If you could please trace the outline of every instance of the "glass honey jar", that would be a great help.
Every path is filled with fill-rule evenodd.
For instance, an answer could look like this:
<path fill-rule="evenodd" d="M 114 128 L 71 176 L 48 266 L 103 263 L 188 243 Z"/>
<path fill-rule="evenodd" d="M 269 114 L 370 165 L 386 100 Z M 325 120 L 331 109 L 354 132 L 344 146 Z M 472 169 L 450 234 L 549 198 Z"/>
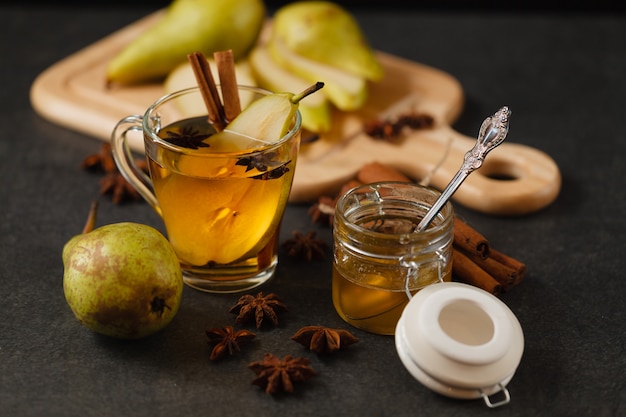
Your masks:
<path fill-rule="evenodd" d="M 415 232 L 417 225 L 440 194 L 437 190 L 411 183 L 399 182 L 380 182 L 356 187 L 342 195 L 336 205 L 333 230 L 334 252 L 332 279 L 332 296 L 334 307 L 341 318 L 354 327 L 377 334 L 393 335 L 399 318 L 413 294 L 428 285 L 451 280 L 453 232 L 454 213 L 451 203 L 447 202 L 427 228 L 421 232 Z"/>

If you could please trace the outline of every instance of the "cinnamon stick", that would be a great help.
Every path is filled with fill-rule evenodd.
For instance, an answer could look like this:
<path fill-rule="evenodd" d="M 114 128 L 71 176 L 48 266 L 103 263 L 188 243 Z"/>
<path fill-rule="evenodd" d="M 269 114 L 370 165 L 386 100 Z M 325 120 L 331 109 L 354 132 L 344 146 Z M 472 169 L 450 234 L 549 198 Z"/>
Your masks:
<path fill-rule="evenodd" d="M 526 271 L 526 265 L 522 262 L 516 259 L 497 250 L 492 248 L 490 252 L 490 258 L 507 269 L 510 280 L 505 286 L 503 283 L 503 289 L 505 291 L 518 284 L 522 281 L 525 275 Z"/>
<path fill-rule="evenodd" d="M 210 65 L 203 53 L 199 52 L 195 52 L 188 55 L 188 59 L 191 64 L 196 79 L 207 109 L 210 121 L 220 130 L 224 129 L 225 121 L 224 110 L 218 93 L 216 85 L 211 72 Z"/>
<path fill-rule="evenodd" d="M 485 260 L 489 255 L 490 251 L 490 246 L 488 240 L 481 234 L 478 231 L 471 227 L 457 216 L 455 216 L 454 223 L 454 242 L 466 252 L 474 254 Z"/>
<path fill-rule="evenodd" d="M 224 116 L 228 122 L 232 121 L 241 111 L 241 105 L 240 101 L 236 74 L 234 57 L 232 49 L 224 51 L 218 51 L 213 54 L 216 64 L 219 77 L 224 109 Z"/>
<path fill-rule="evenodd" d="M 410 182 L 409 178 L 396 169 L 387 165 L 377 162 L 372 162 L 362 166 L 362 167 L 357 174 L 357 180 L 358 180 L 365 184 L 383 181 L 399 181 Z"/>
<path fill-rule="evenodd" d="M 363 185 L 363 183 L 357 180 L 351 180 L 349 181 L 343 185 L 334 201 L 336 203 L 341 196 L 351 189 L 358 186 Z"/>
<path fill-rule="evenodd" d="M 516 272 L 514 269 L 502 264 L 491 257 L 491 256 L 483 259 L 475 254 L 466 252 L 455 244 L 453 248 L 464 255 L 474 263 L 494 278 L 501 285 L 503 290 L 510 288 L 513 286 L 516 280 Z"/>
<path fill-rule="evenodd" d="M 526 267 L 524 263 L 503 253 L 491 247 L 486 238 L 481 234 L 466 223 L 455 217 L 455 226 L 454 244 L 455 248 L 462 252 L 482 269 L 489 274 L 501 284 L 503 291 L 506 291 L 519 283 L 523 278 L 526 271 Z"/>
<path fill-rule="evenodd" d="M 467 256 L 458 249 L 453 247 L 452 262 L 452 272 L 460 281 L 480 288 L 494 295 L 499 295 L 502 289 L 502 285 L 492 276 L 475 263 Z"/>

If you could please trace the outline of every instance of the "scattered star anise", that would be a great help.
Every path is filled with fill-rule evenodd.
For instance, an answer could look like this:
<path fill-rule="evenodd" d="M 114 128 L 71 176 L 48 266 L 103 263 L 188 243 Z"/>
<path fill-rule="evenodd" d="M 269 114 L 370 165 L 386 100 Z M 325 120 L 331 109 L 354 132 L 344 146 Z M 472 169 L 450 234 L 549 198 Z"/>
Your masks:
<path fill-rule="evenodd" d="M 113 203 L 118 204 L 130 199 L 131 200 L 140 201 L 141 197 L 134 187 L 127 181 L 119 171 L 113 158 L 110 143 L 106 142 L 101 147 L 98 153 L 90 155 L 82 161 L 81 167 L 87 170 L 104 172 L 105 176 L 99 181 L 100 188 L 99 193 L 102 195 L 111 195 Z M 134 161 L 136 166 L 147 174 L 148 170 L 146 161 L 138 159 Z"/>
<path fill-rule="evenodd" d="M 267 394 L 275 394 L 281 392 L 291 393 L 294 389 L 294 383 L 299 382 L 304 382 L 317 374 L 309 365 L 311 361 L 301 357 L 295 358 L 290 355 L 286 355 L 282 360 L 278 357 L 270 353 L 266 353 L 261 361 L 252 362 L 247 366 L 258 376 L 251 382 L 259 386 L 264 389 Z"/>
<path fill-rule="evenodd" d="M 229 313 L 237 314 L 236 321 L 237 324 L 243 324 L 255 321 L 256 329 L 260 329 L 266 318 L 270 320 L 275 327 L 279 324 L 277 315 L 282 312 L 287 311 L 287 307 L 277 295 L 273 293 L 264 296 L 261 291 L 255 296 L 249 294 L 241 296 L 237 303 L 229 309 Z"/>
<path fill-rule="evenodd" d="M 187 148 L 193 149 L 197 149 L 201 147 L 209 147 L 210 145 L 202 141 L 211 136 L 207 134 L 202 134 L 190 126 L 184 126 L 180 132 L 178 132 L 167 130 L 164 140 L 174 145 Z"/>
<path fill-rule="evenodd" d="M 118 170 L 117 169 L 112 154 L 111 145 L 108 141 L 102 144 L 102 145 L 98 153 L 92 154 L 87 156 L 83 161 L 81 165 L 82 168 L 92 171 L 114 172 Z"/>
<path fill-rule="evenodd" d="M 210 357 L 210 360 L 214 361 L 222 357 L 227 351 L 229 355 L 233 355 L 236 351 L 240 351 L 240 345 L 247 343 L 256 337 L 256 334 L 247 330 L 240 330 L 235 332 L 232 326 L 224 326 L 226 327 L 219 328 L 207 329 L 206 334 L 209 340 L 209 345 L 213 346 Z"/>
<path fill-rule="evenodd" d="M 108 172 L 99 182 L 101 195 L 111 195 L 113 203 L 118 204 L 128 200 L 141 201 L 142 199 L 140 195 L 137 191 L 123 176 L 119 171 Z M 143 161 L 135 161 L 138 167 L 145 172 L 147 171 L 147 164 Z"/>
<path fill-rule="evenodd" d="M 394 120 L 376 120 L 364 123 L 364 129 L 365 133 L 372 137 L 377 139 L 390 140 L 396 139 L 403 129 L 407 128 L 414 129 L 424 129 L 431 128 L 434 124 L 434 118 L 430 115 L 411 112 L 399 116 Z"/>
<path fill-rule="evenodd" d="M 349 346 L 360 341 L 347 330 L 341 329 L 333 329 L 323 326 L 304 326 L 292 336 L 291 339 L 301 344 L 317 354 L 332 353 L 336 351 Z"/>
<path fill-rule="evenodd" d="M 317 202 L 312 205 L 308 210 L 308 214 L 311 218 L 313 224 L 324 224 L 332 226 L 334 221 L 334 215 L 336 200 L 328 196 L 320 196 Z"/>
<path fill-rule="evenodd" d="M 286 248 L 288 256 L 303 259 L 309 262 L 316 260 L 323 259 L 325 256 L 325 251 L 329 245 L 326 242 L 320 239 L 316 238 L 316 231 L 310 231 L 305 234 L 298 231 L 293 231 L 293 237 L 285 241 L 282 246 Z"/>

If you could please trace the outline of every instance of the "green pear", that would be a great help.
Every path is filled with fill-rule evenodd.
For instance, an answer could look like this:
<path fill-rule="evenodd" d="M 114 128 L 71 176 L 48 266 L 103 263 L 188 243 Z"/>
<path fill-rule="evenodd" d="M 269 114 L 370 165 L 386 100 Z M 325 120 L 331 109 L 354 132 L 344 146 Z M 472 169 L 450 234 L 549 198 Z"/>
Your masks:
<path fill-rule="evenodd" d="M 367 99 L 368 91 L 368 84 L 365 78 L 347 72 L 331 65 L 327 65 L 317 61 L 312 60 L 294 52 L 288 48 L 280 38 L 275 38 L 268 45 L 272 57 L 278 64 L 310 82 L 314 82 L 314 80 L 323 80 L 325 87 L 324 91 L 329 100 L 340 110 L 345 111 L 351 111 L 356 110 L 362 107 Z"/>
<path fill-rule="evenodd" d="M 264 146 L 276 142 L 286 135 L 293 126 L 293 121 L 302 99 L 319 90 L 325 85 L 321 82 L 317 82 L 298 94 L 287 92 L 274 93 L 264 96 L 253 102 L 247 107 L 225 127 L 223 131 L 209 137 L 205 141 L 214 152 L 231 152 Z"/>
<path fill-rule="evenodd" d="M 374 81 L 379 81 L 383 75 L 383 69 L 374 52 L 368 43 L 356 19 L 346 10 L 336 3 L 325 1 L 300 1 L 285 5 L 275 13 L 272 32 L 273 37 L 281 39 L 289 50 L 310 59 L 339 68 L 356 75 Z"/>
<path fill-rule="evenodd" d="M 69 240 L 64 247 L 62 255 L 64 267 L 63 287 L 66 300 L 77 319 L 92 331 L 108 336 L 125 339 L 139 339 L 157 332 L 169 324 L 178 311 L 182 296 L 183 285 L 182 274 L 178 259 L 169 243 L 161 233 L 150 226 L 135 223 L 125 222 L 106 225 L 91 231 L 85 231 Z"/>
<path fill-rule="evenodd" d="M 262 0 L 174 0 L 166 10 L 162 19 L 131 42 L 109 62 L 106 72 L 107 83 L 131 84 L 158 80 L 163 78 L 179 64 L 185 61 L 188 54 L 194 51 L 200 51 L 209 56 L 216 51 L 232 49 L 235 59 L 245 56 L 256 41 L 266 18 L 266 9 Z"/>
<path fill-rule="evenodd" d="M 249 53 L 249 63 L 253 75 L 257 80 L 260 86 L 271 91 L 302 91 L 306 89 L 310 83 L 302 78 L 293 74 L 281 66 L 277 64 L 271 56 L 266 46 L 257 46 Z M 302 127 L 314 133 L 323 133 L 330 129 L 332 118 L 330 104 L 323 91 L 309 96 L 300 101 L 299 108 L 302 118 Z"/>

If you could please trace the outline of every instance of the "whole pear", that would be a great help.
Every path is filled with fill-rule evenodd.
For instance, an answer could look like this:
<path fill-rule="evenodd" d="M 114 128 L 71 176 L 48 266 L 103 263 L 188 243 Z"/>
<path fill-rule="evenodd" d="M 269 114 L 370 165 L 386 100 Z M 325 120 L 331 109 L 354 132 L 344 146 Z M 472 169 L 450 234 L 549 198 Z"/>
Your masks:
<path fill-rule="evenodd" d="M 335 3 L 328 1 L 297 1 L 286 5 L 277 10 L 274 16 L 272 32 L 272 37 L 281 40 L 289 50 L 306 58 L 339 68 L 357 76 L 374 81 L 380 80 L 383 75 L 383 69 L 354 16 L 344 8 Z"/>
<path fill-rule="evenodd" d="M 64 266 L 63 288 L 66 300 L 77 319 L 92 331 L 108 336 L 125 339 L 139 339 L 157 332 L 169 324 L 178 311 L 182 296 L 183 285 L 181 269 L 177 258 L 170 244 L 160 232 L 149 226 L 135 223 L 125 222 L 107 225 L 74 237 L 65 244 L 62 255 Z"/>
<path fill-rule="evenodd" d="M 198 50 L 209 56 L 216 51 L 232 49 L 235 59 L 245 56 L 256 41 L 264 22 L 266 10 L 262 0 L 174 0 L 167 8 L 163 17 L 156 25 L 148 29 L 130 43 L 109 62 L 106 72 L 107 83 L 132 84 L 157 80 L 163 78 L 178 65 L 186 60 L 187 54 Z"/>

